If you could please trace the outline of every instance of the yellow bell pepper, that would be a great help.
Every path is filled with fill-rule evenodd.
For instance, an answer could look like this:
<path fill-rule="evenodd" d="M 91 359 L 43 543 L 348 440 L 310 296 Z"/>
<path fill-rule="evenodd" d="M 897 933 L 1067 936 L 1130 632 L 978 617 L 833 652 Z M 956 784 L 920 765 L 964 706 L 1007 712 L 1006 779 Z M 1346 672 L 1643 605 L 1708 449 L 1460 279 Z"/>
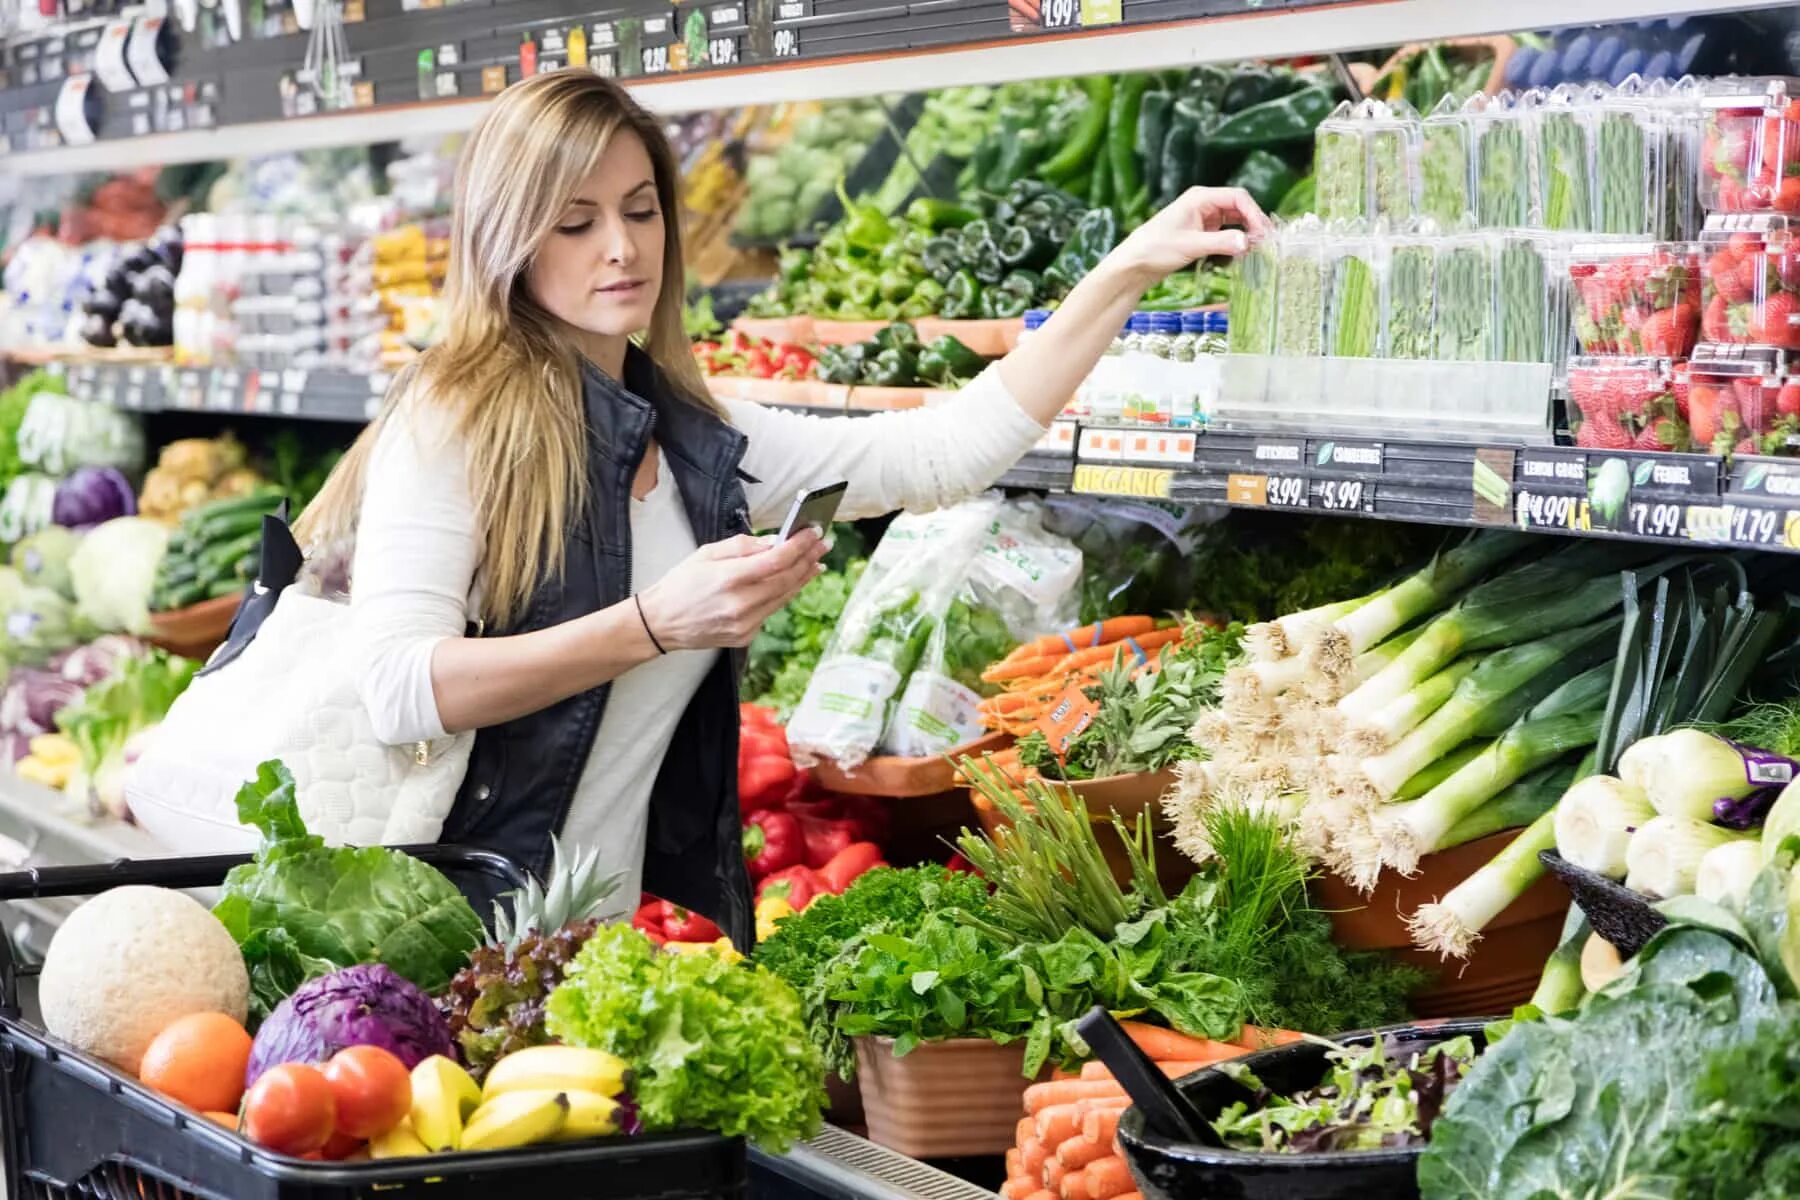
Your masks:
<path fill-rule="evenodd" d="M 755 909 L 757 941 L 764 941 L 774 936 L 777 923 L 784 918 L 794 915 L 795 911 L 789 902 L 784 898 L 776 896 L 768 896 L 757 903 Z"/>
<path fill-rule="evenodd" d="M 728 937 L 722 937 L 714 942 L 667 942 L 664 948 L 670 952 L 689 955 L 710 953 L 718 955 L 727 962 L 734 963 L 742 961 L 743 957 L 735 948 Z"/>
<path fill-rule="evenodd" d="M 80 759 L 80 750 L 72 740 L 63 734 L 53 733 L 34 736 L 29 741 L 29 755 L 50 764 L 77 764 Z"/>
<path fill-rule="evenodd" d="M 18 777 L 58 790 L 64 789 L 68 783 L 75 764 L 51 762 L 31 755 L 16 762 L 14 769 Z"/>

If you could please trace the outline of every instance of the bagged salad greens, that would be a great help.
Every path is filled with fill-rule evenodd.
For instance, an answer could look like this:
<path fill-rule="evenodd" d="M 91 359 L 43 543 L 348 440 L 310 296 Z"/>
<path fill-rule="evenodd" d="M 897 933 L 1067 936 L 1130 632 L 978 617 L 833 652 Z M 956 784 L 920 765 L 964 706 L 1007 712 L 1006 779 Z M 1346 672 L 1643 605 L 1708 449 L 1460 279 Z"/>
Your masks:
<path fill-rule="evenodd" d="M 976 707 L 983 694 L 980 672 L 1023 640 L 1076 625 L 1083 557 L 1067 540 L 1043 531 L 1041 504 L 986 496 L 932 514 L 903 514 L 890 525 L 843 612 L 834 635 L 787 727 L 789 744 L 799 761 L 830 759 L 848 770 L 880 751 L 913 757 L 937 755 L 979 734 Z"/>

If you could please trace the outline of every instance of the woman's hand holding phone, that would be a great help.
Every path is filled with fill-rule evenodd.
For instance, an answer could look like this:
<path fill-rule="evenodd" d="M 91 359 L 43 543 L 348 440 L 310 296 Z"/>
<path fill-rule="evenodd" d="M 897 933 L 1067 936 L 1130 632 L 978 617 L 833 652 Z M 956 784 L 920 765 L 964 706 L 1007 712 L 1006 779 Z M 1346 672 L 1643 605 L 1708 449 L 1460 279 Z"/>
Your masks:
<path fill-rule="evenodd" d="M 703 546 L 640 595 L 646 622 L 660 644 L 669 651 L 747 646 L 767 618 L 791 600 L 817 573 L 829 546 L 817 532 L 808 527 L 783 542 L 746 535 Z"/>

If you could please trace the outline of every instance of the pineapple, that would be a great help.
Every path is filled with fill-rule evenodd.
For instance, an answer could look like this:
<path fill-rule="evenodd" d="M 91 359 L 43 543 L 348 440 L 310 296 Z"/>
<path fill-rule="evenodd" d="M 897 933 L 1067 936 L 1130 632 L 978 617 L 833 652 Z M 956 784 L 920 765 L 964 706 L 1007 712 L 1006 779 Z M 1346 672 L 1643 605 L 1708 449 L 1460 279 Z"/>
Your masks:
<path fill-rule="evenodd" d="M 597 912 L 618 887 L 619 875 L 600 876 L 596 854 L 577 852 L 566 862 L 559 843 L 553 842 L 553 858 L 547 890 L 534 880 L 495 903 L 493 938 L 470 954 L 469 964 L 451 981 L 443 1006 L 466 1065 L 479 1082 L 490 1066 L 506 1054 L 549 1041 L 544 1025 L 544 1005 L 549 994 L 561 981 L 565 968 L 599 926 Z"/>

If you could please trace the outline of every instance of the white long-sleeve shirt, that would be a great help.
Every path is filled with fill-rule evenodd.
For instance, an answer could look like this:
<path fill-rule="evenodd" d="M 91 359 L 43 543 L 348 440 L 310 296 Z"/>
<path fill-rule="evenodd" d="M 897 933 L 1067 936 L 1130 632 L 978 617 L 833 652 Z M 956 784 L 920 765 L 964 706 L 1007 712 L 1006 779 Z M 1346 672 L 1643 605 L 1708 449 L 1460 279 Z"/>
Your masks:
<path fill-rule="evenodd" d="M 477 568 L 482 542 L 469 484 L 465 449 L 445 422 L 433 428 L 430 409 L 414 405 L 392 415 L 371 454 L 352 573 L 352 632 L 364 670 L 358 685 L 379 737 L 394 745 L 445 736 L 431 681 L 431 658 L 439 642 L 461 636 L 478 596 Z M 839 517 L 854 520 L 900 509 L 927 510 L 955 503 L 987 488 L 1043 435 L 1043 427 L 1017 404 L 991 367 L 950 404 L 860 418 L 818 417 L 771 409 L 746 401 L 725 401 L 726 416 L 748 439 L 742 469 L 759 481 L 745 488 L 753 527 L 778 526 L 797 492 L 841 479 L 849 482 Z M 606 869 L 624 873 L 615 912 L 626 912 L 637 902 L 651 788 L 678 721 L 718 652 L 692 651 L 661 656 L 617 678 L 562 833 L 569 844 L 598 847 Z M 632 501 L 633 579 L 641 590 L 658 580 L 697 547 L 675 481 L 663 466 L 649 495 Z"/>

